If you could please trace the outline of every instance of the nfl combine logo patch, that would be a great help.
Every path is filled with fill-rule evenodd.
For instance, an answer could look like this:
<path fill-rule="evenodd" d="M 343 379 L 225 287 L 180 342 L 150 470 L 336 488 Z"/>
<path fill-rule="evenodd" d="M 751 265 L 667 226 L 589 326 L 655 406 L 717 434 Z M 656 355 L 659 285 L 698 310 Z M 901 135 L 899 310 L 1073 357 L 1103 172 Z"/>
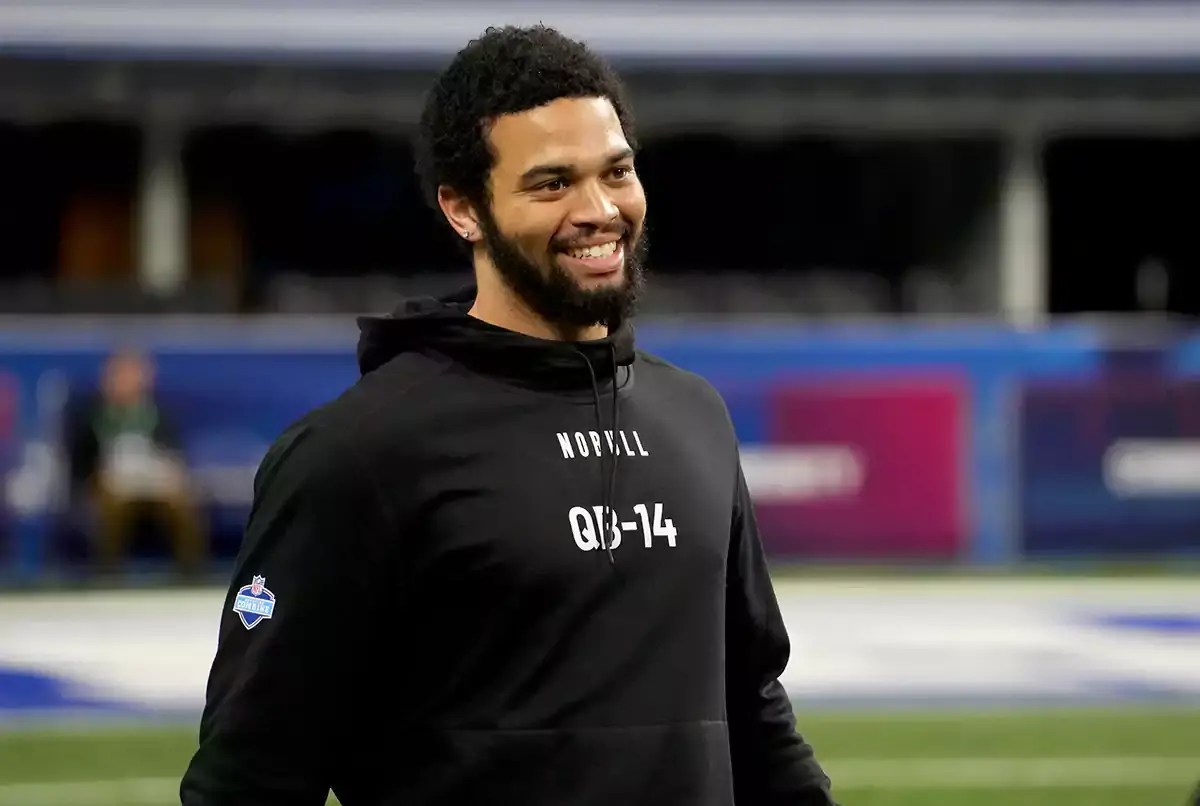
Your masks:
<path fill-rule="evenodd" d="M 275 595 L 265 587 L 266 580 L 264 576 L 255 575 L 252 579 L 252 583 L 241 588 L 236 596 L 233 611 L 238 613 L 240 619 L 246 629 L 251 629 L 263 620 L 271 618 L 275 604 Z"/>

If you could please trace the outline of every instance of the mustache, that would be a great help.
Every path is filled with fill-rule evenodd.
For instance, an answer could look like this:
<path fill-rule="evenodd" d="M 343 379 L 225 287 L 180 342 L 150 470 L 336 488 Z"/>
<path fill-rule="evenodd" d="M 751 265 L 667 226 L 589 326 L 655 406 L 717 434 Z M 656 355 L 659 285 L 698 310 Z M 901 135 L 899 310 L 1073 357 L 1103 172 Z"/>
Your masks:
<path fill-rule="evenodd" d="M 584 241 L 592 239 L 599 235 L 614 235 L 621 239 L 626 239 L 633 231 L 632 225 L 627 222 L 621 221 L 615 225 L 566 238 L 556 238 L 551 241 L 552 248 L 560 250 L 576 248 L 582 246 Z"/>

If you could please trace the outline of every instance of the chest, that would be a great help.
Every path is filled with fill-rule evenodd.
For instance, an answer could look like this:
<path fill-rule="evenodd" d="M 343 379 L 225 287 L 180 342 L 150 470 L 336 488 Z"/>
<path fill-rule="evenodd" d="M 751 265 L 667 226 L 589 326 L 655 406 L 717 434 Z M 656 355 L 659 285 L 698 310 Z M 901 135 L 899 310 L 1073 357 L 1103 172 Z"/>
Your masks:
<path fill-rule="evenodd" d="M 494 410 L 490 416 L 457 422 L 452 447 L 425 458 L 418 482 L 421 507 L 415 515 L 409 564 L 426 582 L 473 585 L 501 595 L 536 592 L 554 597 L 596 577 L 597 565 L 617 566 L 626 581 L 667 585 L 690 579 L 717 582 L 723 579 L 731 522 L 734 481 L 733 452 L 717 425 L 695 415 L 641 404 L 635 399 L 621 401 L 616 429 L 612 428 L 610 400 L 602 404 L 600 425 L 594 407 L 571 402 L 553 406 L 515 405 Z M 605 502 L 611 503 L 611 516 L 605 519 Z"/>

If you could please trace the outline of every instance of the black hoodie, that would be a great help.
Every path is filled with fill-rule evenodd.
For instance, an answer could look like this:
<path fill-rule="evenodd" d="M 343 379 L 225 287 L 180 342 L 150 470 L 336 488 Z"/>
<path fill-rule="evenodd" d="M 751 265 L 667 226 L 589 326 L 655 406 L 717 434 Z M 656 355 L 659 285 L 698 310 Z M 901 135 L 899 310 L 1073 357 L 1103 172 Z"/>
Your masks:
<path fill-rule="evenodd" d="M 319 806 L 331 788 L 345 806 L 541 806 L 803 806 L 832 804 L 828 780 L 797 728 L 779 677 L 788 661 L 789 643 L 770 581 L 727 409 L 704 380 L 636 349 L 628 323 L 603 340 L 575 344 L 535 339 L 490 326 L 467 315 L 473 289 L 446 299 L 411 301 L 390 317 L 360 319 L 360 380 L 336 400 L 291 425 L 268 452 L 256 477 L 253 508 L 223 611 L 196 753 L 181 783 L 184 806 Z M 615 527 L 600 529 L 610 504 Z"/>

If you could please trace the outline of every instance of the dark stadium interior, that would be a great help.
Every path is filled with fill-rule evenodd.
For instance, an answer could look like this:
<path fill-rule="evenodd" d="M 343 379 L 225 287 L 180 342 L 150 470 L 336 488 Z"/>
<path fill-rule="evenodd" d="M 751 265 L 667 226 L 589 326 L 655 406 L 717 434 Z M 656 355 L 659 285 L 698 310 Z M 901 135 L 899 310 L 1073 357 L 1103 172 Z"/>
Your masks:
<path fill-rule="evenodd" d="M 0 60 L 0 75 L 25 82 L 27 97 L 54 90 L 57 99 L 0 122 L 0 165 L 5 171 L 2 280 L 13 288 L 0 307 L 28 312 L 57 310 L 336 311 L 375 306 L 382 292 L 457 283 L 464 269 L 445 232 L 421 199 L 411 167 L 412 113 L 424 71 L 247 66 L 242 76 L 229 65 L 52 62 L 40 72 L 21 60 Z M 954 79 L 946 74 L 648 73 L 633 73 L 629 86 L 642 105 L 640 173 L 654 197 L 649 222 L 657 290 L 647 303 L 654 314 L 993 315 L 1002 303 L 993 275 L 1008 144 L 1005 123 L 1061 94 L 1099 106 L 1130 94 L 1171 109 L 1184 103 L 1186 88 L 1174 75 L 1115 76 L 1089 84 L 1076 77 L 996 74 Z M 1167 125 L 1160 132 L 1074 130 L 1056 121 L 1044 144 L 1048 306 L 1055 313 L 1162 311 L 1195 314 L 1195 257 L 1186 209 L 1173 201 L 1194 185 L 1196 142 Z M 187 281 L 170 295 L 147 296 L 136 282 L 137 200 L 152 132 L 167 132 L 182 164 L 190 238 Z M 150 101 L 157 94 L 183 100 L 190 116 L 161 115 Z M 782 107 L 777 116 L 747 114 L 723 121 L 712 109 Z M 1154 272 L 1167 276 L 1166 293 L 1153 294 Z"/>

